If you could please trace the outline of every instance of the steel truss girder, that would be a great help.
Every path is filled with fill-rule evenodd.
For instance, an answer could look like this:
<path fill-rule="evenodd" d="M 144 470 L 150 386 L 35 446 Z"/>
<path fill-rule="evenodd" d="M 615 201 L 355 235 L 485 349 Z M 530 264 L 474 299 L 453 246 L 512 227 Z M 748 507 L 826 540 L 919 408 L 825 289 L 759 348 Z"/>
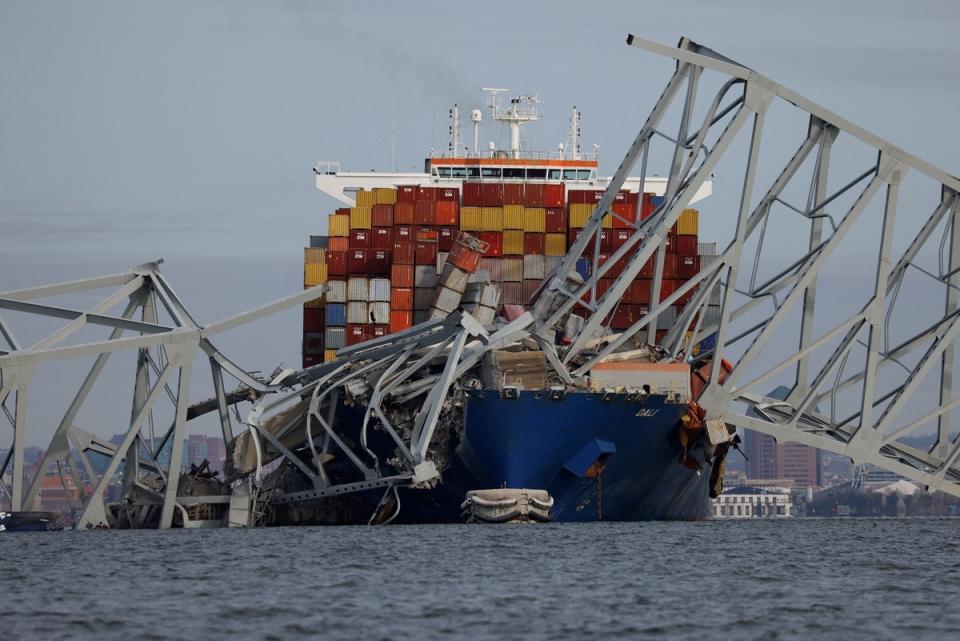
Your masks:
<path fill-rule="evenodd" d="M 197 324 L 161 274 L 158 261 L 133 267 L 129 272 L 0 293 L 0 308 L 69 322 L 27 349 L 17 338 L 8 322 L 0 318 L 0 333 L 10 349 L 0 352 L 0 405 L 15 429 L 10 453 L 0 469 L 0 478 L 11 463 L 13 481 L 8 492 L 14 510 L 27 509 L 36 502 L 43 476 L 50 465 L 68 465 L 78 481 L 75 459 L 80 461 L 94 489 L 75 515 L 77 528 L 106 526 L 105 491 L 123 464 L 125 487 L 139 486 L 141 470 L 157 473 L 165 484 L 155 503 L 161 507 L 160 528 L 170 527 L 175 510 L 183 510 L 190 501 L 177 495 L 186 422 L 191 412 L 198 415 L 210 409 L 190 410 L 189 387 L 194 354 L 200 349 L 207 354 L 214 380 L 215 401 L 205 403 L 219 412 L 225 443 L 232 438 L 228 405 L 237 399 L 228 400 L 223 387 L 224 371 L 255 392 L 269 392 L 280 388 L 256 379 L 224 357 L 210 342 L 210 337 L 322 295 L 324 286 L 315 287 L 204 327 Z M 41 460 L 40 471 L 33 479 L 25 479 L 23 451 L 29 432 L 26 403 L 34 372 L 39 363 L 95 354 L 96 358 L 54 432 Z M 136 351 L 138 361 L 133 410 L 121 444 L 117 445 L 103 441 L 77 427 L 74 420 L 113 353 L 124 351 Z M 152 426 L 148 440 L 143 434 L 144 426 L 152 424 L 153 411 L 162 396 L 169 396 L 174 406 L 175 418 L 156 451 L 170 444 L 170 466 L 160 466 L 154 453 Z M 45 297 L 108 288 L 117 288 L 88 311 L 73 310 L 37 302 Z M 101 325 L 113 329 L 106 340 L 67 346 L 59 345 L 87 324 Z M 105 473 L 97 477 L 86 453 L 95 452 L 109 459 Z M 158 300 L 173 320 L 172 325 L 158 324 L 155 309 Z M 126 305 L 119 317 L 108 315 L 109 311 L 126 300 Z M 12 393 L 17 401 L 12 413 L 4 403 Z M 141 446 L 153 460 L 140 461 Z M 160 360 L 156 361 L 149 350 L 157 348 Z M 167 385 L 176 376 L 176 393 Z M 124 332 L 134 332 L 140 335 L 123 337 Z M 157 376 L 150 381 L 151 367 Z"/>
<path fill-rule="evenodd" d="M 591 315 L 560 358 L 575 379 L 589 374 L 591 368 L 646 330 L 647 342 L 653 342 L 658 316 L 671 304 L 687 296 L 691 299 L 661 343 L 666 359 L 686 356 L 701 339 L 714 335 L 717 346 L 704 356 L 712 358 L 711 379 L 698 402 L 711 414 L 733 424 L 849 456 L 855 461 L 875 464 L 936 489 L 960 495 L 960 437 L 952 438 L 950 412 L 960 405 L 953 392 L 955 343 L 960 325 L 960 180 L 874 135 L 753 70 L 684 38 L 675 49 L 630 36 L 627 44 L 673 58 L 677 67 L 581 235 L 533 307 L 538 333 L 557 325 L 585 294 Z M 598 350 L 588 349 L 641 267 L 652 259 L 655 283 L 659 283 L 667 234 L 698 185 L 735 148 L 731 144 L 749 119 L 753 122 L 742 162 L 743 184 L 731 243 L 691 281 L 661 301 L 655 284 L 649 312 Z M 826 332 L 814 325 L 818 282 L 830 259 L 846 242 L 853 225 L 874 202 L 882 208 L 875 278 L 858 313 L 828 321 Z M 596 263 L 596 245 L 603 215 L 623 182 L 622 178 L 637 161 L 646 165 L 649 145 L 655 133 L 672 142 L 673 152 L 664 203 L 603 266 Z M 885 333 L 897 301 L 897 293 L 910 266 L 921 270 L 944 287 L 943 317 L 897 347 L 887 346 Z M 800 145 L 753 205 L 762 138 L 769 105 L 786 101 L 809 118 Z M 809 229 L 800 258 L 775 276 L 758 278 L 767 225 L 775 205 L 806 219 Z M 903 176 L 913 173 L 934 186 L 937 206 L 903 252 L 894 252 L 898 200 Z M 834 146 L 840 136 L 863 143 L 877 154 L 875 164 L 852 180 L 835 180 Z M 896 423 L 927 377 L 936 374 L 940 405 L 918 420 Z M 692 132 L 690 120 L 705 71 L 721 78 L 722 87 L 707 108 L 703 124 Z M 796 351 L 785 357 L 774 354 L 770 340 L 789 316 L 799 312 L 800 330 Z M 940 249 L 940 264 L 934 273 L 915 264 L 939 227 L 947 227 Z M 795 206 L 781 196 L 813 158 L 805 206 Z M 897 440 L 934 423 L 936 440 L 929 452 L 918 451 Z M 568 280 L 579 256 L 594 243 L 593 270 L 580 287 Z M 843 419 L 835 418 L 836 395 L 858 385 L 857 411 Z M 756 388 L 785 376 L 793 377 L 787 400 L 766 398 Z M 675 139 L 659 134 L 658 124 L 669 108 L 677 110 L 680 125 Z M 626 261 L 622 276 L 597 297 L 597 281 L 620 259 Z M 703 322 L 703 316 L 715 287 L 720 289 L 719 321 Z M 733 369 L 723 385 L 716 384 L 722 360 L 731 359 Z M 864 347 L 863 365 L 852 371 L 848 366 L 853 350 Z M 743 94 L 721 110 L 728 92 L 741 85 Z M 763 373 L 747 375 L 749 366 L 763 362 Z M 778 159 L 763 148 L 764 163 L 778 163 Z M 848 200 L 841 215 L 834 211 L 841 196 Z M 746 256 L 747 241 L 756 242 L 756 255 Z M 747 290 L 736 290 L 738 278 L 750 281 Z M 919 354 L 912 366 L 903 364 L 903 357 Z M 891 389 L 887 380 L 895 373 L 901 381 Z M 827 417 L 818 408 L 829 400 L 831 409 Z M 743 406 L 756 408 L 757 416 L 742 411 Z M 887 367 L 898 362 L 905 375 Z"/>

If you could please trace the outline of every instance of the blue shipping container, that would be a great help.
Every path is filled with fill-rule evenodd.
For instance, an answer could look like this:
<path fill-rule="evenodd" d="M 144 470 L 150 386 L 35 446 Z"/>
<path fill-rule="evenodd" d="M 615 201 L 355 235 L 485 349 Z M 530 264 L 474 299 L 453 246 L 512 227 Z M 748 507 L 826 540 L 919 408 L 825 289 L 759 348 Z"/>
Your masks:
<path fill-rule="evenodd" d="M 665 200 L 665 196 L 652 196 L 650 200 L 654 207 L 659 207 L 664 204 Z"/>
<path fill-rule="evenodd" d="M 579 258 L 576 263 L 576 270 L 585 280 L 589 277 L 590 273 L 591 265 L 591 260 L 588 258 Z"/>
<path fill-rule="evenodd" d="M 326 326 L 345 326 L 346 316 L 346 305 L 342 303 L 328 303 L 326 306 L 325 318 Z"/>

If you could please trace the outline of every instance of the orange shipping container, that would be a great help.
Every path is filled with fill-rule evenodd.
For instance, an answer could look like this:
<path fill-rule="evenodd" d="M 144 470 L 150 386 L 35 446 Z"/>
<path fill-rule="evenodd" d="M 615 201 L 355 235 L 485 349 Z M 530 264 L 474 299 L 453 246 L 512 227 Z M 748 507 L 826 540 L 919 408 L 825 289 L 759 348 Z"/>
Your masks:
<path fill-rule="evenodd" d="M 415 218 L 414 214 L 415 206 L 413 202 L 402 201 L 395 204 L 394 209 L 394 224 L 399 225 L 410 225 L 414 224 Z"/>
<path fill-rule="evenodd" d="M 441 226 L 456 226 L 458 223 L 458 205 L 456 201 L 446 200 L 441 200 L 435 203 L 435 224 Z"/>
<path fill-rule="evenodd" d="M 398 288 L 412 288 L 414 285 L 414 280 L 415 268 L 413 264 L 398 264 L 394 263 L 391 268 L 391 286 Z"/>
<path fill-rule="evenodd" d="M 413 311 L 390 310 L 390 333 L 396 333 L 408 329 L 413 326 Z"/>
<path fill-rule="evenodd" d="M 413 310 L 413 288 L 407 287 L 402 288 L 394 287 L 391 290 L 391 297 L 390 304 L 392 310 L 404 311 Z"/>

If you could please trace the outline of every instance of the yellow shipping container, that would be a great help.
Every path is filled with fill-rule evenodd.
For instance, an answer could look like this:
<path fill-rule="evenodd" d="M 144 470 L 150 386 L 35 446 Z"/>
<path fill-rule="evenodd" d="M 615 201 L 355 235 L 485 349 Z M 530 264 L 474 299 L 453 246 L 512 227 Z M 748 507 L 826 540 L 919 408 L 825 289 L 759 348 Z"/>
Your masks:
<path fill-rule="evenodd" d="M 304 249 L 304 264 L 313 263 L 325 263 L 325 250 L 321 248 L 308 247 Z"/>
<path fill-rule="evenodd" d="M 545 236 L 545 256 L 564 256 L 566 253 L 566 234 L 558 233 L 547 233 Z"/>
<path fill-rule="evenodd" d="M 612 229 L 613 225 L 613 218 L 612 214 L 607 213 L 607 214 L 603 216 L 602 223 L 602 227 L 605 229 Z"/>
<path fill-rule="evenodd" d="M 594 209 L 594 204 L 569 204 L 569 228 L 584 228 Z"/>
<path fill-rule="evenodd" d="M 690 354 L 695 357 L 699 356 L 700 352 L 700 344 L 693 344 L 690 348 Z M 693 331 L 688 331 L 686 334 L 686 340 L 689 342 L 693 339 Z"/>
<path fill-rule="evenodd" d="M 349 220 L 350 229 L 370 229 L 372 226 L 372 211 L 371 207 L 355 207 L 350 209 Z"/>
<path fill-rule="evenodd" d="M 532 233 L 541 233 L 545 232 L 546 213 L 546 208 L 526 208 L 524 212 L 523 228 L 525 232 Z"/>
<path fill-rule="evenodd" d="M 481 217 L 481 231 L 503 231 L 503 208 L 499 207 L 483 207 Z"/>
<path fill-rule="evenodd" d="M 698 228 L 699 212 L 695 209 L 684 209 L 678 219 L 678 233 L 682 235 L 698 235 Z"/>
<path fill-rule="evenodd" d="M 524 209 L 522 205 L 505 205 L 503 208 L 504 215 L 503 226 L 505 230 L 523 230 Z"/>
<path fill-rule="evenodd" d="M 524 252 L 524 232 L 521 230 L 506 229 L 503 233 L 503 254 L 510 256 L 521 256 Z"/>
<path fill-rule="evenodd" d="M 331 214 L 329 217 L 328 232 L 328 236 L 345 237 L 349 236 L 350 224 L 350 216 L 346 214 Z"/>
<path fill-rule="evenodd" d="M 374 192 L 366 190 L 360 190 L 356 192 L 356 207 L 371 207 L 376 204 Z"/>
<path fill-rule="evenodd" d="M 331 349 L 324 349 L 324 362 L 330 362 L 336 360 L 337 350 Z"/>
<path fill-rule="evenodd" d="M 396 189 L 390 188 L 373 188 L 374 200 L 374 204 L 396 204 L 397 194 Z"/>
<path fill-rule="evenodd" d="M 481 207 L 468 206 L 460 208 L 460 229 L 466 231 L 481 231 L 482 211 Z"/>
<path fill-rule="evenodd" d="M 327 282 L 328 276 L 328 271 L 326 263 L 306 263 L 304 266 L 304 286 L 315 286 Z"/>
<path fill-rule="evenodd" d="M 304 308 L 311 309 L 325 308 L 325 297 L 321 297 L 316 299 L 311 300 L 304 303 Z M 312 285 L 304 285 L 305 290 Z"/>

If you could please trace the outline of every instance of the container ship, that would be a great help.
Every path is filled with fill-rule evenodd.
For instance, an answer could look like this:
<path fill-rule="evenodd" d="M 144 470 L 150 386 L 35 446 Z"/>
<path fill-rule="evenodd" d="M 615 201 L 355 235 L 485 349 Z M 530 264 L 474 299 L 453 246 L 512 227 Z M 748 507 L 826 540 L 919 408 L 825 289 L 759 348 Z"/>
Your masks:
<path fill-rule="evenodd" d="M 492 119 L 509 128 L 510 148 L 478 150 L 482 111 L 473 109 L 474 150 L 462 148 L 459 107 L 452 108 L 449 149 L 429 155 L 423 173 L 344 172 L 337 163 L 318 163 L 314 170 L 317 189 L 345 204 L 329 214 L 326 235 L 312 235 L 304 253 L 304 286 L 327 285 L 324 297 L 304 304 L 302 355 L 304 369 L 331 362 L 367 343 L 458 312 L 469 314 L 483 326 L 494 329 L 531 309 L 546 279 L 552 278 L 594 211 L 610 179 L 598 176 L 598 154 L 580 152 L 580 114 L 574 107 L 567 141 L 553 152 L 530 152 L 521 148 L 521 127 L 539 119 L 536 96 L 520 96 L 501 107 L 496 90 L 489 90 Z M 408 488 L 396 495 L 397 520 L 412 522 L 459 522 L 471 491 L 510 488 L 545 491 L 544 517 L 557 521 L 695 519 L 709 516 L 709 494 L 717 492 L 729 434 L 713 435 L 694 400 L 705 382 L 706 363 L 696 360 L 697 348 L 677 359 L 668 359 L 655 346 L 687 301 L 681 300 L 659 319 L 662 329 L 649 338 L 641 331 L 628 353 L 596 365 L 585 379 L 573 385 L 552 375 L 544 351 L 517 344 L 488 354 L 471 375 L 471 385 L 459 385 L 443 424 L 446 431 L 434 449 L 441 477 L 427 489 Z M 629 177 L 603 220 L 597 265 L 605 262 L 663 202 L 665 178 Z M 659 290 L 663 301 L 716 254 L 715 245 L 698 242 L 699 211 L 687 208 L 671 232 Z M 626 329 L 647 312 L 655 289 L 653 258 L 628 286 L 617 309 L 604 321 L 610 334 Z M 371 506 L 383 501 L 378 491 L 355 496 L 350 506 L 305 515 L 280 514 L 278 522 L 364 522 Z M 394 445 L 376 425 L 363 440 L 381 461 L 389 461 Z M 364 422 L 364 402 L 340 403 L 335 416 L 340 425 Z M 577 259 L 575 279 L 589 277 L 594 248 Z M 615 265 L 596 285 L 599 297 L 622 269 Z M 587 317 L 588 308 L 575 307 L 563 326 L 576 328 L 576 316 Z M 569 339 L 569 332 L 560 327 L 552 338 L 559 351 Z M 339 467 L 335 450 L 326 472 L 335 476 Z M 342 466 L 343 481 L 351 481 L 349 465 Z M 709 182 L 694 200 L 710 195 Z M 288 478 L 285 491 L 297 489 Z"/>

